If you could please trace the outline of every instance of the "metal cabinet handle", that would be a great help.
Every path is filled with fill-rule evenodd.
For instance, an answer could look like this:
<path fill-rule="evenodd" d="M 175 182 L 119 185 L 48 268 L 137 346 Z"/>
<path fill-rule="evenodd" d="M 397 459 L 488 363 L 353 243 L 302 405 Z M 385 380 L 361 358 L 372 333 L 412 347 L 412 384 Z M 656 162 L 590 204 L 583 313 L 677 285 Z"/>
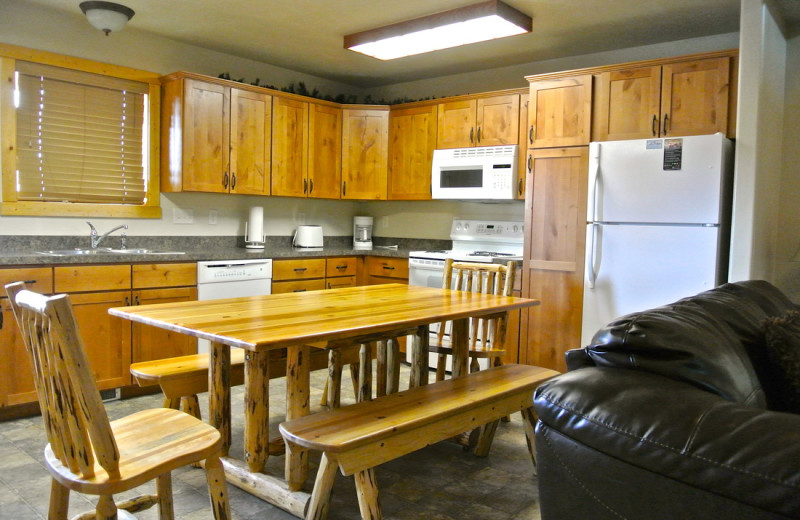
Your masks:
<path fill-rule="evenodd" d="M 473 143 L 474 141 L 474 127 L 471 127 L 470 131 L 470 135 L 469 139 L 470 143 Z"/>
<path fill-rule="evenodd" d="M 532 154 L 529 154 L 528 157 L 527 163 L 527 167 L 528 173 L 532 173 L 533 166 L 532 161 Z"/>
<path fill-rule="evenodd" d="M 140 305 L 139 297 L 137 294 L 134 298 L 134 305 Z"/>
<path fill-rule="evenodd" d="M 347 269 L 347 265 L 339 265 L 335 267 L 338 270 L 345 270 Z"/>
<path fill-rule="evenodd" d="M 293 270 L 296 272 L 303 272 L 307 270 L 306 266 L 301 268 L 294 268 Z"/>
<path fill-rule="evenodd" d="M 231 177 L 231 189 L 235 189 L 236 183 L 236 177 L 235 172 L 232 172 Z"/>
<path fill-rule="evenodd" d="M 658 128 L 658 119 L 656 115 L 654 114 L 652 119 L 651 130 L 652 130 L 652 134 L 654 137 L 657 136 Z"/>
<path fill-rule="evenodd" d="M 520 197 L 523 193 L 523 181 L 524 180 L 520 179 L 518 181 L 518 195 L 520 195 Z"/>
<path fill-rule="evenodd" d="M 224 172 L 223 177 L 223 181 L 222 183 L 224 188 L 228 188 L 229 179 L 228 174 L 228 172 Z"/>
<path fill-rule="evenodd" d="M 303 182 L 303 193 L 306 194 L 308 193 L 308 183 L 307 179 L 304 179 Z"/>
<path fill-rule="evenodd" d="M 668 133 L 668 118 L 669 118 L 668 114 L 664 114 L 663 130 L 663 134 L 665 137 Z"/>
<path fill-rule="evenodd" d="M 381 266 L 384 268 L 382 269 L 389 270 L 393 270 L 396 268 L 392 266 L 383 265 L 385 266 Z"/>
<path fill-rule="evenodd" d="M 534 137 L 533 138 L 534 130 L 534 126 L 532 125 L 530 125 L 529 130 L 529 143 L 533 145 L 533 141 Z"/>
<path fill-rule="evenodd" d="M 308 192 L 310 195 L 313 191 L 313 179 L 312 179 L 308 181 L 309 183 L 309 188 Z"/>
<path fill-rule="evenodd" d="M 481 128 L 482 127 L 478 126 L 477 133 L 477 142 L 480 143 L 481 139 Z"/>
<path fill-rule="evenodd" d="M 305 289 L 296 289 L 292 291 L 296 293 L 299 292 L 304 292 L 307 290 Z"/>
<path fill-rule="evenodd" d="M 125 306 L 130 306 L 130 301 L 129 297 L 125 296 L 127 297 L 124 298 Z"/>
<path fill-rule="evenodd" d="M 344 181 L 342 187 L 342 195 L 345 196 L 346 196 L 346 181 Z"/>

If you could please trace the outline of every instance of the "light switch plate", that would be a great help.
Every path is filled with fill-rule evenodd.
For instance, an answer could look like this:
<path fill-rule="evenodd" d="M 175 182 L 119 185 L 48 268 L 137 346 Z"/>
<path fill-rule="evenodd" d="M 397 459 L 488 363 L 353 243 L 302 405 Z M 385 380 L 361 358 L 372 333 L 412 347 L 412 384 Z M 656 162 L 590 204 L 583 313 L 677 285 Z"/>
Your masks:
<path fill-rule="evenodd" d="M 208 217 L 208 224 L 211 225 L 216 225 L 218 221 L 218 211 L 216 210 L 209 210 Z"/>
<path fill-rule="evenodd" d="M 180 224 L 193 224 L 193 209 L 173 208 L 173 223 Z"/>

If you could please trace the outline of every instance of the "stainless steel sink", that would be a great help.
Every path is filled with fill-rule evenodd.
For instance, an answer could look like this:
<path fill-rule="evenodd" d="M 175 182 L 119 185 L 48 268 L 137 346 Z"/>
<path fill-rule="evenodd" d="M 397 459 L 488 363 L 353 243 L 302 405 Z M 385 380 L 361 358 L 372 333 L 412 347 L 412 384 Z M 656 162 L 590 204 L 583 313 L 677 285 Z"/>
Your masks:
<path fill-rule="evenodd" d="M 181 255 L 186 253 L 179 251 L 157 250 L 140 248 L 132 249 L 116 249 L 106 248 L 84 249 L 77 248 L 75 249 L 38 251 L 38 254 L 53 256 L 72 256 L 95 255 L 111 255 L 115 254 L 124 255 Z"/>

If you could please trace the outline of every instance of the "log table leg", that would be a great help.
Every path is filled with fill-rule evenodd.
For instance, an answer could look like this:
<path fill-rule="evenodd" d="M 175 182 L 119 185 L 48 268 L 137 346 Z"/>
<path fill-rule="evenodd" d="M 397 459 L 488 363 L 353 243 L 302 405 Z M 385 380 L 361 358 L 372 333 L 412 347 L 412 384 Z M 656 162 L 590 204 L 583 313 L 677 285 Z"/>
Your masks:
<path fill-rule="evenodd" d="M 358 392 L 356 397 L 358 402 L 368 401 L 372 399 L 372 393 L 371 389 L 372 381 L 372 343 L 368 342 L 361 344 L 359 354 Z"/>
<path fill-rule="evenodd" d="M 458 320 L 453 320 L 451 332 L 452 352 L 453 361 L 452 374 L 453 378 L 468 374 L 468 366 L 469 356 L 468 347 L 469 335 L 468 331 L 469 323 L 469 319 L 460 319 Z"/>
<path fill-rule="evenodd" d="M 400 353 L 399 338 L 393 338 L 388 341 L 387 350 L 387 394 L 395 393 L 399 391 L 400 365 Z"/>
<path fill-rule="evenodd" d="M 418 327 L 413 337 L 413 341 L 412 362 L 410 380 L 410 389 L 428 384 L 428 368 L 429 346 L 429 327 L 426 325 Z"/>
<path fill-rule="evenodd" d="M 388 343 L 392 340 L 381 340 L 376 343 L 377 347 L 376 366 L 376 397 L 385 396 L 387 392 L 388 360 L 387 362 L 388 352 Z"/>
<path fill-rule="evenodd" d="M 265 351 L 247 352 L 245 358 L 245 408 L 244 441 L 244 458 L 251 472 L 262 472 L 269 456 L 269 365 L 270 351 Z"/>
<path fill-rule="evenodd" d="M 286 420 L 290 421 L 308 415 L 309 411 L 310 369 L 309 360 L 311 347 L 306 345 L 288 347 L 287 352 L 286 383 Z M 301 489 L 308 475 L 308 450 L 294 448 L 290 450 L 287 445 L 285 467 L 285 477 L 290 491 L 297 491 Z"/>
<path fill-rule="evenodd" d="M 231 406 L 230 383 L 230 346 L 216 342 L 211 342 L 210 347 L 209 394 L 209 423 L 220 431 L 223 443 L 222 456 L 227 456 L 231 443 Z"/>

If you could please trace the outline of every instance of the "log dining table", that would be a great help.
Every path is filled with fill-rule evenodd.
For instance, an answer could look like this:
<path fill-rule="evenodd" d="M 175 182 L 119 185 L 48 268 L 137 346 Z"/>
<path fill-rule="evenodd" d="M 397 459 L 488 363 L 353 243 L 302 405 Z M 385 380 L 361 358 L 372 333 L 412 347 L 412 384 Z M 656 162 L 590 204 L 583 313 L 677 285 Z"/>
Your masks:
<path fill-rule="evenodd" d="M 413 335 L 414 360 L 411 368 L 413 385 L 427 384 L 429 324 L 452 319 L 453 377 L 466 374 L 468 367 L 468 323 L 470 317 L 501 317 L 497 339 L 504 339 L 508 312 L 514 309 L 538 305 L 538 300 L 397 284 L 385 284 L 283 294 L 213 300 L 180 302 L 111 308 L 110 315 L 210 340 L 209 400 L 209 421 L 222 432 L 226 455 L 231 441 L 230 347 L 245 349 L 244 460 L 222 457 L 229 482 L 299 517 L 303 517 L 310 494 L 301 490 L 308 476 L 308 452 L 287 450 L 283 477 L 266 473 L 264 469 L 269 456 L 269 368 L 270 350 L 286 348 L 286 421 L 309 414 L 310 373 L 308 360 L 312 349 L 337 349 L 343 346 L 368 343 L 406 335 Z"/>

